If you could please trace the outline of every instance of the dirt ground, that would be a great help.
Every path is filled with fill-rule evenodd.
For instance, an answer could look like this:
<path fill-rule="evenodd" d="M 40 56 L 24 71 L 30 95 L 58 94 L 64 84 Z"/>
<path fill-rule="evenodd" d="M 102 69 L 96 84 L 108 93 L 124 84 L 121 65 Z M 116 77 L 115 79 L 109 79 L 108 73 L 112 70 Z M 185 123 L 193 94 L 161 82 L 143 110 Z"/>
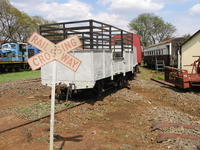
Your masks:
<path fill-rule="evenodd" d="M 98 101 L 92 101 L 62 112 L 55 115 L 54 138 L 54 150 L 142 150 L 197 150 L 200 145 L 200 140 L 194 140 L 181 138 L 171 139 L 162 142 L 158 142 L 158 136 L 163 133 L 172 133 L 188 135 L 200 137 L 200 128 L 189 129 L 181 127 L 165 127 L 158 130 L 152 131 L 152 124 L 159 122 L 166 122 L 184 124 L 195 125 L 200 126 L 200 103 L 199 90 L 191 91 L 184 91 L 167 85 L 163 85 L 150 80 L 153 75 L 142 71 L 135 79 L 129 82 L 129 88 L 116 89 L 109 92 L 98 97 Z M 0 144 L 0 150 L 45 150 L 49 149 L 50 119 L 49 117 L 34 122 L 8 131 L 2 132 L 4 130 L 38 118 L 50 114 L 50 98 L 51 88 L 42 85 L 39 81 L 20 81 L 0 83 Z M 81 101 L 75 100 L 71 100 L 67 103 L 61 102 L 56 102 L 56 111 L 63 109 L 72 104 L 77 104 Z M 149 79 L 143 79 L 144 76 Z"/>

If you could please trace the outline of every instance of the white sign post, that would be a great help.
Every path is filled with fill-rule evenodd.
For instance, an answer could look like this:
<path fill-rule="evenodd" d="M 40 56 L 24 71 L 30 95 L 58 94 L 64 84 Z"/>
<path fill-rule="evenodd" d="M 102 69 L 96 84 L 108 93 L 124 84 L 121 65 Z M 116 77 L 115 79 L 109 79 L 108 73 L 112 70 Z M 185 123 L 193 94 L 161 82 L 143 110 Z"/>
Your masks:
<path fill-rule="evenodd" d="M 72 70 L 72 71 L 76 72 L 79 67 L 81 63 L 81 61 L 69 53 L 71 51 L 81 46 L 82 44 L 77 35 L 75 35 L 64 40 L 56 44 L 53 43 L 39 34 L 35 32 L 30 36 L 30 37 L 27 42 L 38 49 L 43 51 L 28 59 L 28 62 L 32 70 L 36 70 L 50 62 L 53 61 L 52 80 L 51 100 L 51 109 L 50 128 L 50 150 L 53 150 L 54 128 L 54 120 L 55 100 L 55 93 L 56 73 L 56 60 Z"/>
<path fill-rule="evenodd" d="M 57 61 L 53 60 L 53 68 L 52 79 L 52 83 L 51 98 L 51 110 L 50 125 L 50 150 L 53 150 L 53 146 L 54 140 L 53 142 L 54 136 L 54 118 L 55 102 L 55 90 L 56 74 L 56 62 Z"/>

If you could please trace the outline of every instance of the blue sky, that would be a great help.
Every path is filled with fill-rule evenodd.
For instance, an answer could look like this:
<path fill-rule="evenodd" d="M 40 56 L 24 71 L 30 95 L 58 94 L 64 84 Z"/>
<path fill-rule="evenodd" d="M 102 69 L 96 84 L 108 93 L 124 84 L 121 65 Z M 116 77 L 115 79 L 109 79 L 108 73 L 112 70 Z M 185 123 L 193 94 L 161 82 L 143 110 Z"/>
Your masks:
<path fill-rule="evenodd" d="M 38 15 L 50 20 L 54 20 L 58 22 L 75 21 L 79 20 L 92 19 L 106 23 L 123 29 L 129 31 L 128 26 L 129 23 L 140 14 L 145 13 L 153 13 L 162 18 L 166 22 L 173 24 L 177 29 L 177 31 L 174 36 L 182 36 L 186 34 L 190 34 L 192 35 L 200 29 L 200 0 L 26 0 L 28 1 L 20 0 L 9 0 L 12 5 L 21 11 L 25 12 L 31 16 L 34 15 Z"/>

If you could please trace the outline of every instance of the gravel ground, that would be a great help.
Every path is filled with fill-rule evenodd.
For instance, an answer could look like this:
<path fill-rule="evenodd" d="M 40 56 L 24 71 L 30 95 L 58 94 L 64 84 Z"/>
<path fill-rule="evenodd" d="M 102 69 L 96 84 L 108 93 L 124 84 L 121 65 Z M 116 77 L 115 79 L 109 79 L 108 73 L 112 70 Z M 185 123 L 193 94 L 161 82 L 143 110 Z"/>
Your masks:
<path fill-rule="evenodd" d="M 133 84 L 138 83 L 137 86 L 142 88 L 142 90 L 147 91 L 152 90 L 150 91 L 155 91 L 158 99 L 164 102 L 171 103 L 173 107 L 164 106 L 164 105 L 154 107 L 150 107 L 143 117 L 148 118 L 148 120 L 152 120 L 155 122 L 164 122 L 175 123 L 193 125 L 199 125 L 200 127 L 200 118 L 199 120 L 200 112 L 200 98 L 198 93 L 194 92 L 196 89 L 193 91 L 186 91 L 167 86 L 159 85 L 161 84 L 152 83 L 151 84 L 149 80 L 142 80 L 138 79 L 134 81 L 133 80 Z M 197 144 L 200 148 L 200 139 L 195 141 L 195 140 L 182 139 L 178 138 L 176 139 L 170 139 L 167 141 L 162 142 L 163 146 L 163 147 L 167 147 L 169 149 L 192 150 L 197 150 Z M 165 127 L 153 132 L 155 132 L 155 134 L 166 133 L 172 133 L 190 135 L 199 136 L 200 138 L 200 129 L 188 129 L 181 127 Z M 184 112 L 183 110 L 188 110 L 189 114 Z M 150 98 L 149 103 L 154 102 Z M 173 143 L 171 144 L 169 146 L 169 143 Z"/>
<path fill-rule="evenodd" d="M 150 140 L 152 145 L 161 149 L 184 150 L 197 150 L 197 146 L 200 146 L 200 140 L 191 140 L 178 138 L 176 139 L 170 139 L 161 143 L 157 143 L 156 140 L 157 135 L 164 133 L 173 133 L 200 136 L 200 129 L 188 129 L 181 127 L 165 127 L 151 132 L 151 124 L 158 122 L 165 122 L 195 125 L 200 125 L 200 100 L 198 92 L 194 91 L 184 91 L 165 85 L 160 84 L 150 80 L 145 80 L 141 79 L 139 74 L 136 79 L 129 82 L 130 86 L 129 90 L 125 88 L 112 93 L 104 97 L 102 101 L 95 102 L 95 105 L 86 104 L 83 106 L 67 111 L 70 115 L 69 119 L 72 123 L 63 125 L 67 130 L 79 129 L 82 124 L 88 124 L 92 119 L 91 114 L 109 114 L 120 110 L 120 106 L 116 108 L 112 106 L 117 102 L 129 104 L 137 108 L 139 112 L 135 114 L 131 114 L 131 118 L 128 122 L 143 127 L 142 131 L 143 135 L 134 137 L 135 142 L 143 140 L 144 147 L 148 147 L 149 143 L 144 141 Z M 15 98 L 20 99 L 25 97 L 26 100 L 29 96 L 29 101 L 23 105 L 16 105 L 16 107 L 11 106 L 3 108 L 0 112 L 0 116 L 3 117 L 10 114 L 15 115 L 20 118 L 27 120 L 32 120 L 48 114 L 50 110 L 50 99 L 49 101 L 50 88 L 46 86 L 41 85 L 40 81 L 23 80 L 25 81 L 21 81 L 5 82 L 0 84 L 0 100 L 11 98 Z M 64 103 L 56 103 L 56 110 L 60 110 L 67 107 Z M 135 149 L 129 143 L 124 149 Z M 76 103 L 71 101 L 67 104 L 74 104 Z M 96 130 L 91 133 L 96 134 Z M 145 148 L 148 149 L 155 149 L 153 148 Z M 74 113 L 77 117 L 74 117 Z"/>

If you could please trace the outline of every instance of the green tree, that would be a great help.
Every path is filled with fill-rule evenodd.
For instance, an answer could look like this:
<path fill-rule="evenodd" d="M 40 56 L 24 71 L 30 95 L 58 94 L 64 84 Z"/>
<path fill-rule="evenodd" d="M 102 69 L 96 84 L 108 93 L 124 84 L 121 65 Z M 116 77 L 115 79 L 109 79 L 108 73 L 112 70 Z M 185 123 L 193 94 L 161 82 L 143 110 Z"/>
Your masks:
<path fill-rule="evenodd" d="M 16 15 L 12 15 L 14 14 L 18 14 L 19 12 L 13 7 L 11 5 L 9 2 L 10 1 L 5 0 L 1 0 L 0 3 L 0 25 L 1 39 L 2 37 L 4 41 L 5 40 L 12 39 L 11 36 L 12 35 L 16 32 L 16 27 L 15 29 L 16 23 Z"/>
<path fill-rule="evenodd" d="M 159 17 L 152 13 L 144 13 L 142 14 L 141 14 L 136 18 L 131 21 L 128 26 L 130 30 L 135 31 L 139 36 L 140 34 L 142 44 L 146 47 L 147 46 L 164 41 L 168 39 L 172 38 L 174 32 L 175 34 L 176 30 L 176 27 L 171 24 L 167 22 L 164 22 L 162 18 Z"/>
<path fill-rule="evenodd" d="M 184 34 L 183 37 L 188 38 L 192 37 L 191 36 L 191 34 L 187 33 L 189 34 Z"/>
<path fill-rule="evenodd" d="M 38 16 L 34 16 L 30 17 L 29 15 L 24 12 L 22 12 L 17 9 L 10 4 L 9 0 L 1 0 L 0 3 L 0 37 L 2 40 L 14 42 L 26 42 L 28 37 L 32 34 L 33 31 L 39 32 L 39 25 L 44 24 L 51 23 L 55 23 L 55 21 L 51 21 L 41 18 L 43 17 Z"/>

